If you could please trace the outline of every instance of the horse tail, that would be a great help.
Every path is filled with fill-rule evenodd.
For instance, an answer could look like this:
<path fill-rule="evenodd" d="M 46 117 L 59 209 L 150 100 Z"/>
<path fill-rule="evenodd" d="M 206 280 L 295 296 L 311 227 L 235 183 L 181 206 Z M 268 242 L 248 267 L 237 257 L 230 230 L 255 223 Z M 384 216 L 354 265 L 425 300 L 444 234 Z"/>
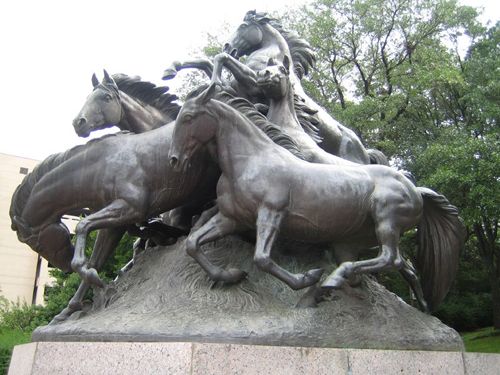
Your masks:
<path fill-rule="evenodd" d="M 70 264 L 73 252 L 73 247 L 70 240 L 70 234 L 66 226 L 61 222 L 51 223 L 40 229 L 32 228 L 27 222 L 23 216 L 24 209 L 31 196 L 32 191 L 38 182 L 48 173 L 53 170 L 73 155 L 74 148 L 63 153 L 51 155 L 36 166 L 32 172 L 27 175 L 16 189 L 12 197 L 9 213 L 11 220 L 11 229 L 16 231 L 19 241 L 25 243 L 55 266 L 65 271 L 71 271 Z"/>
<path fill-rule="evenodd" d="M 465 242 L 466 233 L 464 224 L 458 214 L 458 209 L 443 196 L 427 188 L 419 187 L 417 189 L 423 199 L 423 215 L 418 227 L 417 238 L 418 248 L 416 264 L 422 279 L 423 293 L 431 311 L 435 310 L 447 294 L 457 274 L 459 254 Z"/>
<path fill-rule="evenodd" d="M 369 155 L 370 164 L 375 164 L 389 166 L 389 162 L 385 154 L 384 155 L 381 151 L 374 149 L 367 149 L 368 157 Z"/>

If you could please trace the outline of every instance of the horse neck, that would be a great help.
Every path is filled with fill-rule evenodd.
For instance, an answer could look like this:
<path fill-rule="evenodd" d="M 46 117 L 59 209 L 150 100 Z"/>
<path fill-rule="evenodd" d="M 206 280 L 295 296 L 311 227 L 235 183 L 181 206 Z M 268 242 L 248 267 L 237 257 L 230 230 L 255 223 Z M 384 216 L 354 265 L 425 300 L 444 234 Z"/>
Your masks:
<path fill-rule="evenodd" d="M 216 133 L 217 153 L 218 162 L 223 174 L 229 177 L 235 177 L 239 174 L 249 165 L 254 165 L 253 158 L 271 152 L 273 147 L 278 147 L 255 125 L 251 121 L 234 109 L 223 103 L 217 102 L 212 107 L 216 112 L 218 120 L 218 128 Z"/>
<path fill-rule="evenodd" d="M 268 120 L 284 129 L 288 128 L 302 131 L 302 128 L 296 114 L 294 103 L 294 93 L 289 79 L 287 77 L 287 83 L 286 92 L 282 97 L 270 99 L 270 104 L 267 116 Z"/>
<path fill-rule="evenodd" d="M 120 99 L 122 107 L 122 118 L 118 127 L 123 130 L 128 130 L 137 133 L 142 133 L 159 127 L 170 121 L 170 119 L 162 114 L 159 110 L 150 105 L 142 103 L 128 95 L 122 91 L 120 91 Z"/>

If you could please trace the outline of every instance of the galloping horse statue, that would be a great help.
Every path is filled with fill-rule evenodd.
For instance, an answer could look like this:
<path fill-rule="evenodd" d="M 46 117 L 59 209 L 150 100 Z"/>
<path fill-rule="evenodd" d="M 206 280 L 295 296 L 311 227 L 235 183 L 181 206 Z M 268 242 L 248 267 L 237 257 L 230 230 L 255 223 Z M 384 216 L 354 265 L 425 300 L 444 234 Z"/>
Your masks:
<path fill-rule="evenodd" d="M 193 158 L 190 170 L 181 173 L 174 171 L 167 162 L 174 123 L 141 134 L 119 133 L 93 140 L 62 153 L 50 156 L 39 164 L 23 181 L 14 193 L 10 209 L 13 230 L 17 232 L 19 240 L 27 244 L 51 263 L 64 271 L 74 270 L 82 277 L 82 284 L 68 306 L 55 320 L 62 320 L 81 308 L 81 302 L 90 285 L 104 286 L 95 269 L 100 269 L 113 251 L 126 230 L 137 223 L 143 223 L 148 219 L 187 203 L 213 200 L 215 185 L 220 172 L 202 152 Z M 73 249 L 68 229 L 61 222 L 61 216 L 88 207 L 92 214 L 82 219 L 75 228 L 76 243 Z M 101 229 L 89 263 L 84 253 L 88 232 Z"/>
<path fill-rule="evenodd" d="M 254 260 L 258 267 L 280 279 L 295 290 L 316 284 L 320 279 L 323 269 L 312 269 L 303 274 L 293 274 L 276 264 L 270 257 L 273 245 L 279 233 L 291 239 L 313 243 L 330 243 L 335 247 L 356 250 L 379 246 L 379 255 L 372 259 L 341 263 L 322 284 L 322 288 L 340 288 L 351 275 L 402 267 L 404 263 L 400 254 L 398 245 L 400 237 L 404 232 L 418 225 L 419 241 L 418 265 L 422 276 L 424 295 L 431 309 L 436 308 L 448 291 L 457 272 L 459 251 L 464 242 L 464 229 L 456 209 L 442 196 L 429 189 L 417 187 L 402 174 L 389 167 L 376 165 L 356 166 L 315 164 L 302 161 L 276 145 L 250 121 L 232 108 L 212 98 L 215 88 L 215 83 L 203 93 L 186 101 L 177 118 L 169 156 L 171 165 L 178 170 L 187 171 L 192 158 L 200 148 L 209 149 L 223 172 L 217 186 L 219 212 L 198 229 L 190 234 L 186 241 L 187 252 L 195 259 L 214 281 L 237 282 L 246 276 L 240 269 L 224 269 L 211 263 L 201 250 L 200 246 L 236 232 L 253 229 L 257 232 Z"/>

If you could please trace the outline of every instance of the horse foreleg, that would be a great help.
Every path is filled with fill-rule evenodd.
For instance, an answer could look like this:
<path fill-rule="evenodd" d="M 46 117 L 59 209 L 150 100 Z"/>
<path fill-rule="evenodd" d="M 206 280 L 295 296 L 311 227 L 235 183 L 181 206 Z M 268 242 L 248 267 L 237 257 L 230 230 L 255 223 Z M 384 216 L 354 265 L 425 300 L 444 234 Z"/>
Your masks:
<path fill-rule="evenodd" d="M 76 227 L 75 232 L 76 236 L 76 240 L 74 256 L 71 263 L 72 269 L 82 277 L 82 280 L 97 286 L 103 287 L 104 285 L 95 268 L 90 267 L 86 263 L 86 259 L 84 251 L 88 233 L 92 230 L 108 227 L 118 227 L 128 225 L 141 219 L 142 215 L 123 199 L 118 199 L 99 211 L 81 220 Z"/>
<path fill-rule="evenodd" d="M 89 260 L 89 266 L 98 270 L 101 269 L 106 261 L 115 249 L 125 232 L 125 228 L 106 228 L 99 231 L 92 254 Z M 90 286 L 89 282 L 82 281 L 74 296 L 70 300 L 67 307 L 54 317 L 50 323 L 51 324 L 60 322 L 65 320 L 75 312 L 81 310 L 83 306 L 82 303 L 84 297 Z"/>
<path fill-rule="evenodd" d="M 183 62 L 175 61 L 169 67 L 165 69 L 162 78 L 164 80 L 169 80 L 174 78 L 179 71 L 185 69 L 190 68 L 199 69 L 206 73 L 206 75 L 211 79 L 213 72 L 213 66 L 212 62 L 207 59 L 199 59 L 197 60 L 192 60 Z"/>
<path fill-rule="evenodd" d="M 257 238 L 255 250 L 254 261 L 259 268 L 265 272 L 269 273 L 281 280 L 295 290 L 301 289 L 312 285 L 318 282 L 323 272 L 323 269 L 313 269 L 304 274 L 293 274 L 279 266 L 272 260 L 270 256 L 272 248 L 278 234 L 280 226 L 285 216 L 284 211 L 273 210 L 265 207 L 259 210 L 257 221 Z"/>
<path fill-rule="evenodd" d="M 213 264 L 206 256 L 200 248 L 201 245 L 214 241 L 238 230 L 238 226 L 235 221 L 224 216 L 219 212 L 197 230 L 191 233 L 186 240 L 186 250 L 189 255 L 195 259 L 206 272 L 213 281 L 222 281 L 230 283 L 236 283 L 246 277 L 246 273 L 238 269 L 232 269 L 226 270 Z"/>
<path fill-rule="evenodd" d="M 257 84 L 257 76 L 254 70 L 253 70 L 233 57 L 226 53 L 220 53 L 214 57 L 214 68 L 212 78 L 212 82 L 222 85 L 222 70 L 224 66 L 231 72 L 234 78 L 240 85 L 244 86 L 246 93 L 250 95 L 254 95 L 261 92 Z"/>

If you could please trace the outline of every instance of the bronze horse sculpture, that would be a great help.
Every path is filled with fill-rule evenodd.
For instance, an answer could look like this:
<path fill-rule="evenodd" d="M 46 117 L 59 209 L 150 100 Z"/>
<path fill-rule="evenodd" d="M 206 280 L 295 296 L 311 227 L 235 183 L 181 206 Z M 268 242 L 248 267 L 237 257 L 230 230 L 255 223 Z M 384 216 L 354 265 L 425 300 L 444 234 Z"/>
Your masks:
<path fill-rule="evenodd" d="M 193 201 L 207 201 L 213 198 L 213 189 L 220 173 L 202 152 L 192 160 L 190 171 L 180 173 L 171 168 L 168 162 L 168 153 L 172 137 L 173 123 L 141 134 L 123 133 L 105 136 L 59 154 L 52 155 L 43 161 L 26 177 L 13 195 L 10 213 L 12 228 L 17 232 L 19 240 L 27 244 L 51 263 L 64 271 L 75 271 L 82 277 L 82 284 L 68 306 L 55 320 L 63 320 L 73 312 L 81 309 L 81 302 L 90 285 L 104 286 L 95 269 L 100 268 L 113 251 L 127 228 L 162 213 Z M 62 215 L 77 211 L 83 208 L 89 208 L 92 214 L 82 219 L 76 227 L 76 243 L 73 249 L 68 229 L 61 222 Z M 84 251 L 88 233 L 96 228 L 100 230 L 90 262 L 86 259 Z"/>
<path fill-rule="evenodd" d="M 264 13 L 249 11 L 245 16 L 244 21 L 224 47 L 224 52 L 215 56 L 213 64 L 207 60 L 199 60 L 182 63 L 176 62 L 164 71 L 164 79 L 170 79 L 175 76 L 175 72 L 187 67 L 201 68 L 208 74 L 212 71 L 212 81 L 227 87 L 221 77 L 223 67 L 227 68 L 232 74 L 234 79 L 229 84 L 235 95 L 244 97 L 255 103 L 264 101 L 268 99 L 257 84 L 257 72 L 265 69 L 269 60 L 283 61 L 285 56 L 292 62 L 294 68 L 290 72 L 290 79 L 295 93 L 300 98 L 309 118 L 314 113 L 314 124 L 306 130 L 317 127 L 317 130 L 308 131 L 308 134 L 313 136 L 323 149 L 330 153 L 360 164 L 379 164 L 388 165 L 387 158 L 380 151 L 372 149 L 366 150 L 355 133 L 335 120 L 321 107 L 314 102 L 303 90 L 300 81 L 303 76 L 307 74 L 315 59 L 312 49 L 308 43 L 294 34 L 283 29 L 277 20 L 270 18 Z M 246 55 L 245 63 L 241 63 L 238 59 Z"/>
<path fill-rule="evenodd" d="M 272 59 L 268 60 L 268 65 L 264 70 L 257 72 L 257 79 L 256 84 L 269 100 L 269 108 L 267 114 L 268 120 L 278 125 L 283 132 L 295 140 L 304 156 L 304 160 L 317 163 L 349 166 L 354 167 L 359 165 L 328 153 L 319 147 L 317 143 L 307 134 L 301 125 L 294 108 L 295 104 L 295 96 L 293 92 L 293 88 L 289 79 L 290 69 L 290 64 L 287 56 L 285 55 L 283 63 L 277 62 Z M 399 270 L 401 274 L 411 287 L 422 311 L 428 311 L 418 276 L 412 265 L 406 259 L 402 258 L 403 264 Z M 353 261 L 358 259 L 358 254 L 350 248 L 345 250 L 341 247 L 337 247 L 334 252 L 336 261 L 339 264 L 345 261 Z"/>
<path fill-rule="evenodd" d="M 93 131 L 115 126 L 124 131 L 130 131 L 134 133 L 142 133 L 159 127 L 174 121 L 180 109 L 179 105 L 175 101 L 178 97 L 169 93 L 167 86 L 157 86 L 149 82 L 140 80 L 140 77 L 133 77 L 123 74 L 116 74 L 111 77 L 105 69 L 103 82 L 98 81 L 95 73 L 92 77 L 93 90 L 73 122 L 75 132 L 81 137 L 87 137 Z"/>
<path fill-rule="evenodd" d="M 10 211 L 13 229 L 17 231 L 20 241 L 26 243 L 55 266 L 65 271 L 75 270 L 84 279 L 67 307 L 55 318 L 55 322 L 63 320 L 82 307 L 81 302 L 90 285 L 103 286 L 96 271 L 102 267 L 117 245 L 125 231 L 155 215 L 188 204 L 199 207 L 214 198 L 216 182 L 220 173 L 203 151 L 193 160 L 192 167 L 187 173 L 174 171 L 167 158 L 174 122 L 140 134 L 119 133 L 92 140 L 86 144 L 49 157 L 38 165 L 24 180 L 14 194 Z M 105 95 L 112 94 L 117 103 L 117 84 L 106 72 L 103 82 L 94 85 L 94 89 L 75 122 L 85 116 L 87 129 L 115 125 L 113 120 L 107 117 L 120 110 L 109 110 L 113 105 L 112 100 L 106 100 Z M 70 240 L 69 230 L 60 221 L 62 214 L 89 207 L 93 214 L 83 219 L 76 228 L 77 241 L 74 250 Z M 284 136 L 258 112 L 254 110 L 253 116 L 257 123 L 274 141 L 295 152 L 293 141 Z M 92 255 L 88 264 L 83 253 L 87 234 L 94 229 L 100 229 Z M 252 107 L 250 103 L 223 93 L 219 98 L 236 108 Z M 101 116 L 97 121 L 94 111 Z M 105 102 L 108 110 L 101 107 Z"/>
<path fill-rule="evenodd" d="M 341 263 L 322 284 L 322 288 L 340 288 L 351 275 L 402 267 L 403 263 L 398 246 L 400 236 L 406 231 L 418 225 L 419 241 L 418 263 L 422 277 L 425 297 L 432 310 L 440 303 L 449 289 L 457 271 L 459 250 L 464 242 L 464 229 L 456 209 L 442 196 L 429 189 L 416 187 L 402 174 L 389 167 L 373 165 L 355 166 L 315 164 L 302 161 L 276 145 L 251 122 L 232 108 L 212 98 L 216 85 L 211 85 L 205 92 L 186 101 L 177 118 L 169 156 L 171 165 L 178 170 L 188 170 L 190 161 L 200 148 L 208 148 L 223 172 L 217 186 L 219 212 L 198 229 L 190 234 L 186 241 L 186 251 L 195 259 L 214 281 L 237 282 L 246 276 L 240 269 L 224 269 L 211 263 L 201 250 L 200 246 L 235 232 L 256 228 L 257 236 L 254 259 L 258 267 L 280 279 L 295 290 L 317 284 L 323 271 L 319 269 L 310 270 L 303 274 L 292 274 L 275 263 L 270 257 L 273 244 L 278 234 L 296 240 L 314 243 L 331 243 L 335 247 L 358 249 L 379 246 L 379 255 L 372 259 Z"/>

